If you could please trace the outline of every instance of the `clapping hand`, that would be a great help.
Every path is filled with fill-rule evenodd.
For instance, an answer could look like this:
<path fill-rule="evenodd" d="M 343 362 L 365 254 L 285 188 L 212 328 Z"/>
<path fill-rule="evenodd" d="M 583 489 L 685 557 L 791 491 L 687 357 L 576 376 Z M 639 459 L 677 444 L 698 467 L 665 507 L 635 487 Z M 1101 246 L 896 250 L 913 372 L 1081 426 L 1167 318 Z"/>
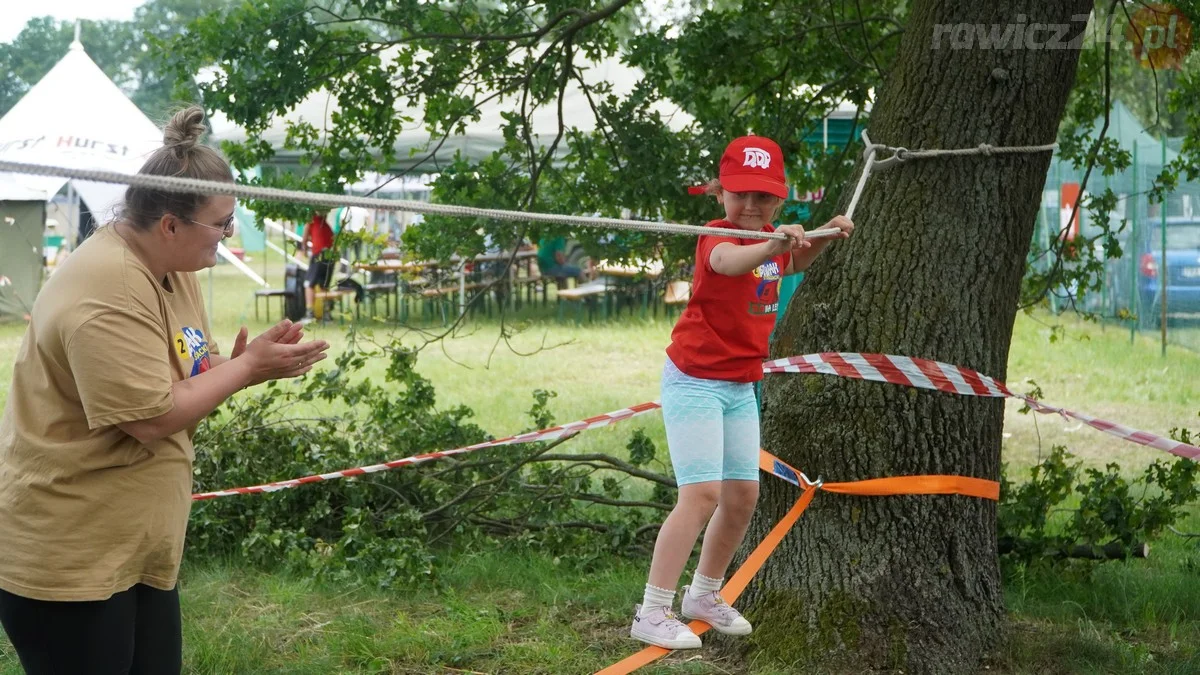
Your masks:
<path fill-rule="evenodd" d="M 305 374 L 318 362 L 327 358 L 328 343 L 324 341 L 303 342 L 303 325 L 285 319 L 247 344 L 248 330 L 243 326 L 235 340 L 231 358 L 249 358 L 252 385 L 270 380 L 297 377 Z"/>

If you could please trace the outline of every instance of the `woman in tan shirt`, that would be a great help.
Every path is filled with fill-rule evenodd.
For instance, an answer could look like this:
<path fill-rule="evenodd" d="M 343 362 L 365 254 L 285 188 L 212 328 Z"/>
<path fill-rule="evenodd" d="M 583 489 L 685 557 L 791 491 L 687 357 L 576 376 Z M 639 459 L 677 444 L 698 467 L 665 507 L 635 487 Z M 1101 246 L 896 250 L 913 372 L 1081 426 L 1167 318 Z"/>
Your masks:
<path fill-rule="evenodd" d="M 282 322 L 247 344 L 245 327 L 239 332 L 229 359 L 218 352 L 194 272 L 215 265 L 218 244 L 233 231 L 234 198 L 196 196 L 129 187 L 121 216 L 86 240 L 53 275 L 39 293 L 15 368 L 0 433 L 0 620 L 27 673 L 179 673 L 182 645 L 177 581 L 190 505 L 194 431 L 197 423 L 240 389 L 272 379 L 300 376 L 325 357 L 326 342 L 301 342 L 301 326 Z M 230 167 L 215 151 L 196 143 L 204 129 L 202 109 L 193 107 L 177 114 L 164 130 L 164 146 L 150 156 L 139 173 L 232 182 Z"/>

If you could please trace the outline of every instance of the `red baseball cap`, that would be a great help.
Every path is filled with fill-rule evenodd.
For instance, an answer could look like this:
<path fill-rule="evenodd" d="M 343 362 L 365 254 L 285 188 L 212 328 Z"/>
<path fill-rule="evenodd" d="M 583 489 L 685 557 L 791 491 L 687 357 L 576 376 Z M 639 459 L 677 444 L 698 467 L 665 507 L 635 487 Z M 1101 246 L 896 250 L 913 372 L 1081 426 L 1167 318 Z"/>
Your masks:
<path fill-rule="evenodd" d="M 719 181 L 723 189 L 734 192 L 764 192 L 784 199 L 788 197 L 789 192 L 785 176 L 783 154 L 778 144 L 766 137 L 750 135 L 735 139 L 727 146 L 721 158 L 719 172 Z"/>

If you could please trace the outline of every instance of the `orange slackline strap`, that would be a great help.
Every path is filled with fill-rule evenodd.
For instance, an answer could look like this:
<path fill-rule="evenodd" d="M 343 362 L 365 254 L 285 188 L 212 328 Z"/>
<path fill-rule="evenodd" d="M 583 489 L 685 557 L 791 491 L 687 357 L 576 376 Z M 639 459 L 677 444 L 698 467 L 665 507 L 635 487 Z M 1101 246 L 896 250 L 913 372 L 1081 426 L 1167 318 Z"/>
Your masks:
<path fill-rule="evenodd" d="M 762 540 L 721 590 L 722 597 L 730 604 L 734 603 L 805 510 L 818 489 L 845 494 L 869 496 L 932 494 L 958 494 L 993 500 L 999 499 L 999 482 L 962 476 L 928 475 L 906 476 L 827 484 L 810 482 L 806 476 L 767 452 L 760 450 L 760 467 L 763 471 L 799 486 L 804 491 L 795 504 Z M 670 650 L 651 646 L 596 673 L 596 675 L 626 675 L 668 654 Z M 695 619 L 688 624 L 696 635 L 701 635 L 711 627 L 706 623 Z"/>
<path fill-rule="evenodd" d="M 742 565 L 721 590 L 721 595 L 729 604 L 735 602 L 753 577 L 800 517 L 817 490 L 810 489 L 805 491 L 789 511 L 762 540 Z M 626 675 L 668 654 L 670 650 L 655 646 L 650 646 L 600 671 L 595 675 Z M 710 626 L 703 621 L 695 620 L 688 623 L 695 634 L 700 635 L 709 630 Z"/>
<path fill-rule="evenodd" d="M 833 483 L 826 483 L 821 486 L 823 490 L 844 494 L 870 496 L 956 494 L 994 500 L 999 500 L 999 482 L 970 477 L 939 475 L 915 475 L 908 476 L 873 479 L 853 482 Z"/>
<path fill-rule="evenodd" d="M 914 475 L 845 482 L 820 484 L 821 489 L 836 493 L 865 496 L 956 494 L 994 500 L 999 500 L 999 482 L 972 477 L 945 475 Z M 764 450 L 760 450 L 760 469 L 798 485 L 802 484 L 795 478 L 804 474 Z"/>

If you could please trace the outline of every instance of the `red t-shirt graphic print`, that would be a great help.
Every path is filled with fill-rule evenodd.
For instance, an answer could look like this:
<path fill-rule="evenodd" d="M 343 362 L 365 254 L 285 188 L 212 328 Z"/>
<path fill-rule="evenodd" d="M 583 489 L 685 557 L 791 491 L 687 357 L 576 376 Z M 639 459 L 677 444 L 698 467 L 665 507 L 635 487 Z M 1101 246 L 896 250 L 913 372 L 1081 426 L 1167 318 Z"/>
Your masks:
<path fill-rule="evenodd" d="M 681 371 L 693 377 L 740 382 L 753 382 L 762 379 L 762 361 L 766 358 L 770 333 L 774 327 L 779 298 L 779 283 L 791 260 L 790 252 L 773 257 L 749 273 L 734 277 L 721 275 L 712 270 L 709 263 L 712 250 L 719 244 L 727 242 L 738 246 L 760 244 L 761 240 L 742 239 L 734 237 L 704 236 L 698 240 L 691 298 L 673 331 L 667 354 Z M 707 225 L 737 230 L 737 226 L 720 219 Z M 770 225 L 763 227 L 763 232 L 774 232 Z"/>

